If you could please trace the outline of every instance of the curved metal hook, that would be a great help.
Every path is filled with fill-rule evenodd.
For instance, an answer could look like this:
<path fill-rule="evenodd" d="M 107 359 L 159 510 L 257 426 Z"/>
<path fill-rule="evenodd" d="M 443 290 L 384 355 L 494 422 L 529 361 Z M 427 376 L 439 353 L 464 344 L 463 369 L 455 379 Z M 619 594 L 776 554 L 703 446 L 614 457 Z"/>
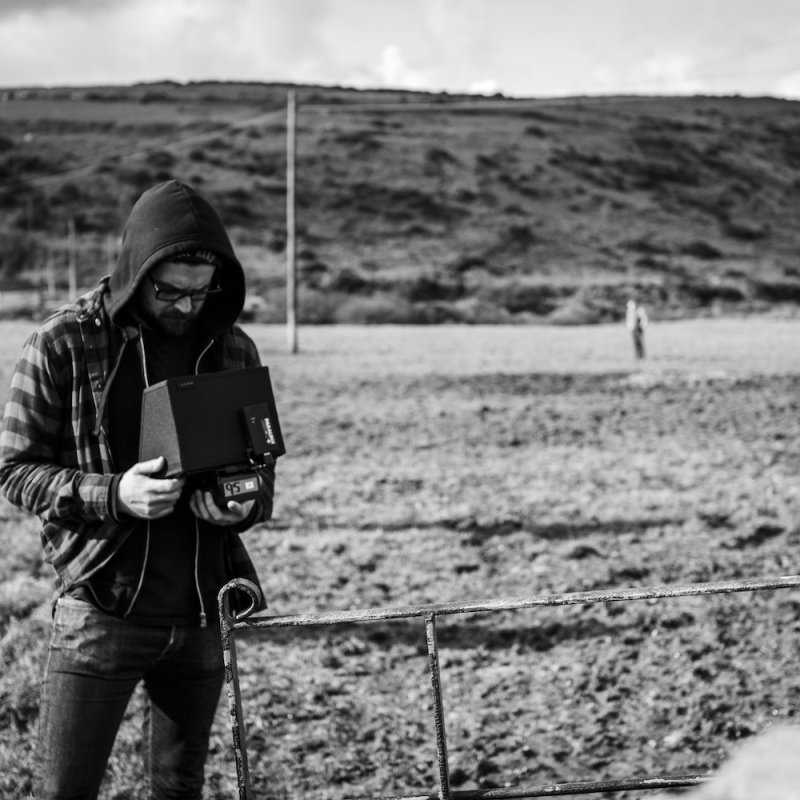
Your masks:
<path fill-rule="evenodd" d="M 252 581 L 242 578 L 234 578 L 223 586 L 218 593 L 218 600 L 220 615 L 238 621 L 245 619 L 251 615 L 256 609 L 262 605 L 263 597 L 259 587 Z M 231 612 L 230 594 L 235 590 L 243 591 L 249 598 L 249 606 L 243 610 Z"/>

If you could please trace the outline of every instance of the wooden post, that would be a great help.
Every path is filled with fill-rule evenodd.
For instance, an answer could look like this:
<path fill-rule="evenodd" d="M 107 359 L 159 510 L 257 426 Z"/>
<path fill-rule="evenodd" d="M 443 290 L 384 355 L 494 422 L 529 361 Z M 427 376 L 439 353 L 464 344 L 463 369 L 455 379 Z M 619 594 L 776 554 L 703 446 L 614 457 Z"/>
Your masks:
<path fill-rule="evenodd" d="M 287 323 L 287 341 L 289 352 L 294 353 L 298 352 L 297 330 L 297 313 L 296 259 L 295 220 L 295 161 L 296 139 L 296 94 L 293 90 L 288 92 L 287 100 L 286 185 L 286 301 Z"/>
<path fill-rule="evenodd" d="M 68 268 L 69 290 L 69 299 L 74 300 L 77 296 L 77 273 L 76 240 L 75 224 L 73 219 L 70 219 L 68 225 Z"/>
<path fill-rule="evenodd" d="M 108 232 L 106 242 L 107 270 L 107 274 L 112 274 L 115 265 L 114 254 L 114 241 L 113 234 L 109 233 Z"/>
<path fill-rule="evenodd" d="M 48 248 L 47 252 L 46 263 L 47 285 L 47 293 L 49 300 L 53 301 L 56 296 L 56 292 L 55 271 L 53 261 L 53 257 L 51 252 Z"/>

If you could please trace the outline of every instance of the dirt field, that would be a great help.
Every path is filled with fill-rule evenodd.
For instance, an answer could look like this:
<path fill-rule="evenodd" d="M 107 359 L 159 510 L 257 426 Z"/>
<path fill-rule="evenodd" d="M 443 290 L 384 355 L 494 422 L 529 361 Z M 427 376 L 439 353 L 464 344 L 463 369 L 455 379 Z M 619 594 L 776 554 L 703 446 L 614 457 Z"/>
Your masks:
<path fill-rule="evenodd" d="M 299 355 L 287 355 L 282 329 L 250 328 L 271 371 L 289 453 L 280 461 L 275 521 L 246 535 L 264 581 L 272 614 L 389 606 L 795 574 L 797 570 L 800 371 L 799 322 L 766 319 L 655 324 L 648 332 L 649 359 L 638 366 L 622 326 L 583 328 L 301 328 Z M 438 625 L 452 783 L 456 789 L 714 770 L 738 742 L 776 723 L 794 721 L 800 694 L 794 672 L 800 599 L 795 590 L 455 616 Z M 257 797 L 309 799 L 434 792 L 437 779 L 424 627 L 410 621 L 258 633 L 240 644 L 243 702 L 248 722 L 250 766 Z M 39 566 L 36 525 L 4 505 L 0 565 L 3 675 L 0 679 L 0 788 L 5 798 L 24 797 L 29 784 L 39 676 L 46 647 L 49 574 Z M 135 702 L 117 743 L 107 783 L 107 798 L 137 800 L 144 797 L 136 744 L 138 714 Z M 221 703 L 207 774 L 209 800 L 237 796 L 226 708 Z M 2 385 L 28 325 L 3 324 Z"/>

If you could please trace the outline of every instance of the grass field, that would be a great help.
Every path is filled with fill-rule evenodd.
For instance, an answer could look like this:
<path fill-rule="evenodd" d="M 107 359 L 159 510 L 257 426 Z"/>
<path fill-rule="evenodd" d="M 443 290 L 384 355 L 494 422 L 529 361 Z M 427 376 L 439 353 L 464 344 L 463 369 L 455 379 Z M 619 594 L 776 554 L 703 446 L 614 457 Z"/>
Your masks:
<path fill-rule="evenodd" d="M 797 571 L 800 398 L 800 322 L 765 318 L 654 323 L 648 331 L 648 360 L 637 365 L 625 327 L 301 327 L 299 354 L 287 354 L 285 331 L 278 327 L 249 327 L 272 374 L 288 453 L 279 463 L 275 519 L 245 535 L 266 587 L 272 614 L 793 574 Z M 439 631 L 454 789 L 715 769 L 739 740 L 795 717 L 800 693 L 794 678 L 800 600 L 794 591 L 454 617 Z M 387 623 L 250 636 L 241 646 L 243 702 L 248 720 L 251 771 L 258 798 L 338 798 L 436 790 L 435 752 L 424 637 L 417 624 Z M 24 797 L 30 782 L 39 677 L 46 652 L 49 573 L 40 564 L 36 523 L 2 505 L 0 580 L 0 797 Z M 137 747 L 138 697 L 119 736 L 109 771 L 106 797 L 119 800 L 144 798 Z M 221 704 L 207 772 L 209 800 L 236 797 L 235 776 L 225 709 Z M 4 388 L 30 322 L 0 324 L 0 381 Z"/>

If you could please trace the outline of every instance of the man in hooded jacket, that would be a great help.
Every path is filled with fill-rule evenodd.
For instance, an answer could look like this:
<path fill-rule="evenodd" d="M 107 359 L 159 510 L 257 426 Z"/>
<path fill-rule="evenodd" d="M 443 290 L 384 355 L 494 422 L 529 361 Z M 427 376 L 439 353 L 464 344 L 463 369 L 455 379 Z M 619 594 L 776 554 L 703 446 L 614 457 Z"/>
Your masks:
<path fill-rule="evenodd" d="M 0 442 L 0 491 L 11 503 L 41 517 L 44 558 L 54 566 L 57 584 L 52 635 L 42 694 L 38 795 L 41 799 L 97 797 L 115 735 L 135 686 L 143 680 L 148 697 L 144 723 L 144 752 L 147 781 L 153 798 L 200 798 L 210 730 L 224 676 L 216 610 L 217 591 L 234 576 L 258 581 L 238 533 L 271 517 L 275 461 L 265 465 L 258 498 L 220 508 L 208 492 L 185 485 L 184 479 L 160 477 L 164 458 L 138 463 L 139 424 L 143 389 L 159 381 L 182 375 L 259 366 L 255 343 L 235 324 L 245 301 L 244 273 L 218 216 L 209 203 L 182 182 L 170 181 L 147 190 L 135 204 L 124 229 L 120 255 L 113 272 L 92 291 L 56 311 L 28 338 L 12 379 Z"/>

